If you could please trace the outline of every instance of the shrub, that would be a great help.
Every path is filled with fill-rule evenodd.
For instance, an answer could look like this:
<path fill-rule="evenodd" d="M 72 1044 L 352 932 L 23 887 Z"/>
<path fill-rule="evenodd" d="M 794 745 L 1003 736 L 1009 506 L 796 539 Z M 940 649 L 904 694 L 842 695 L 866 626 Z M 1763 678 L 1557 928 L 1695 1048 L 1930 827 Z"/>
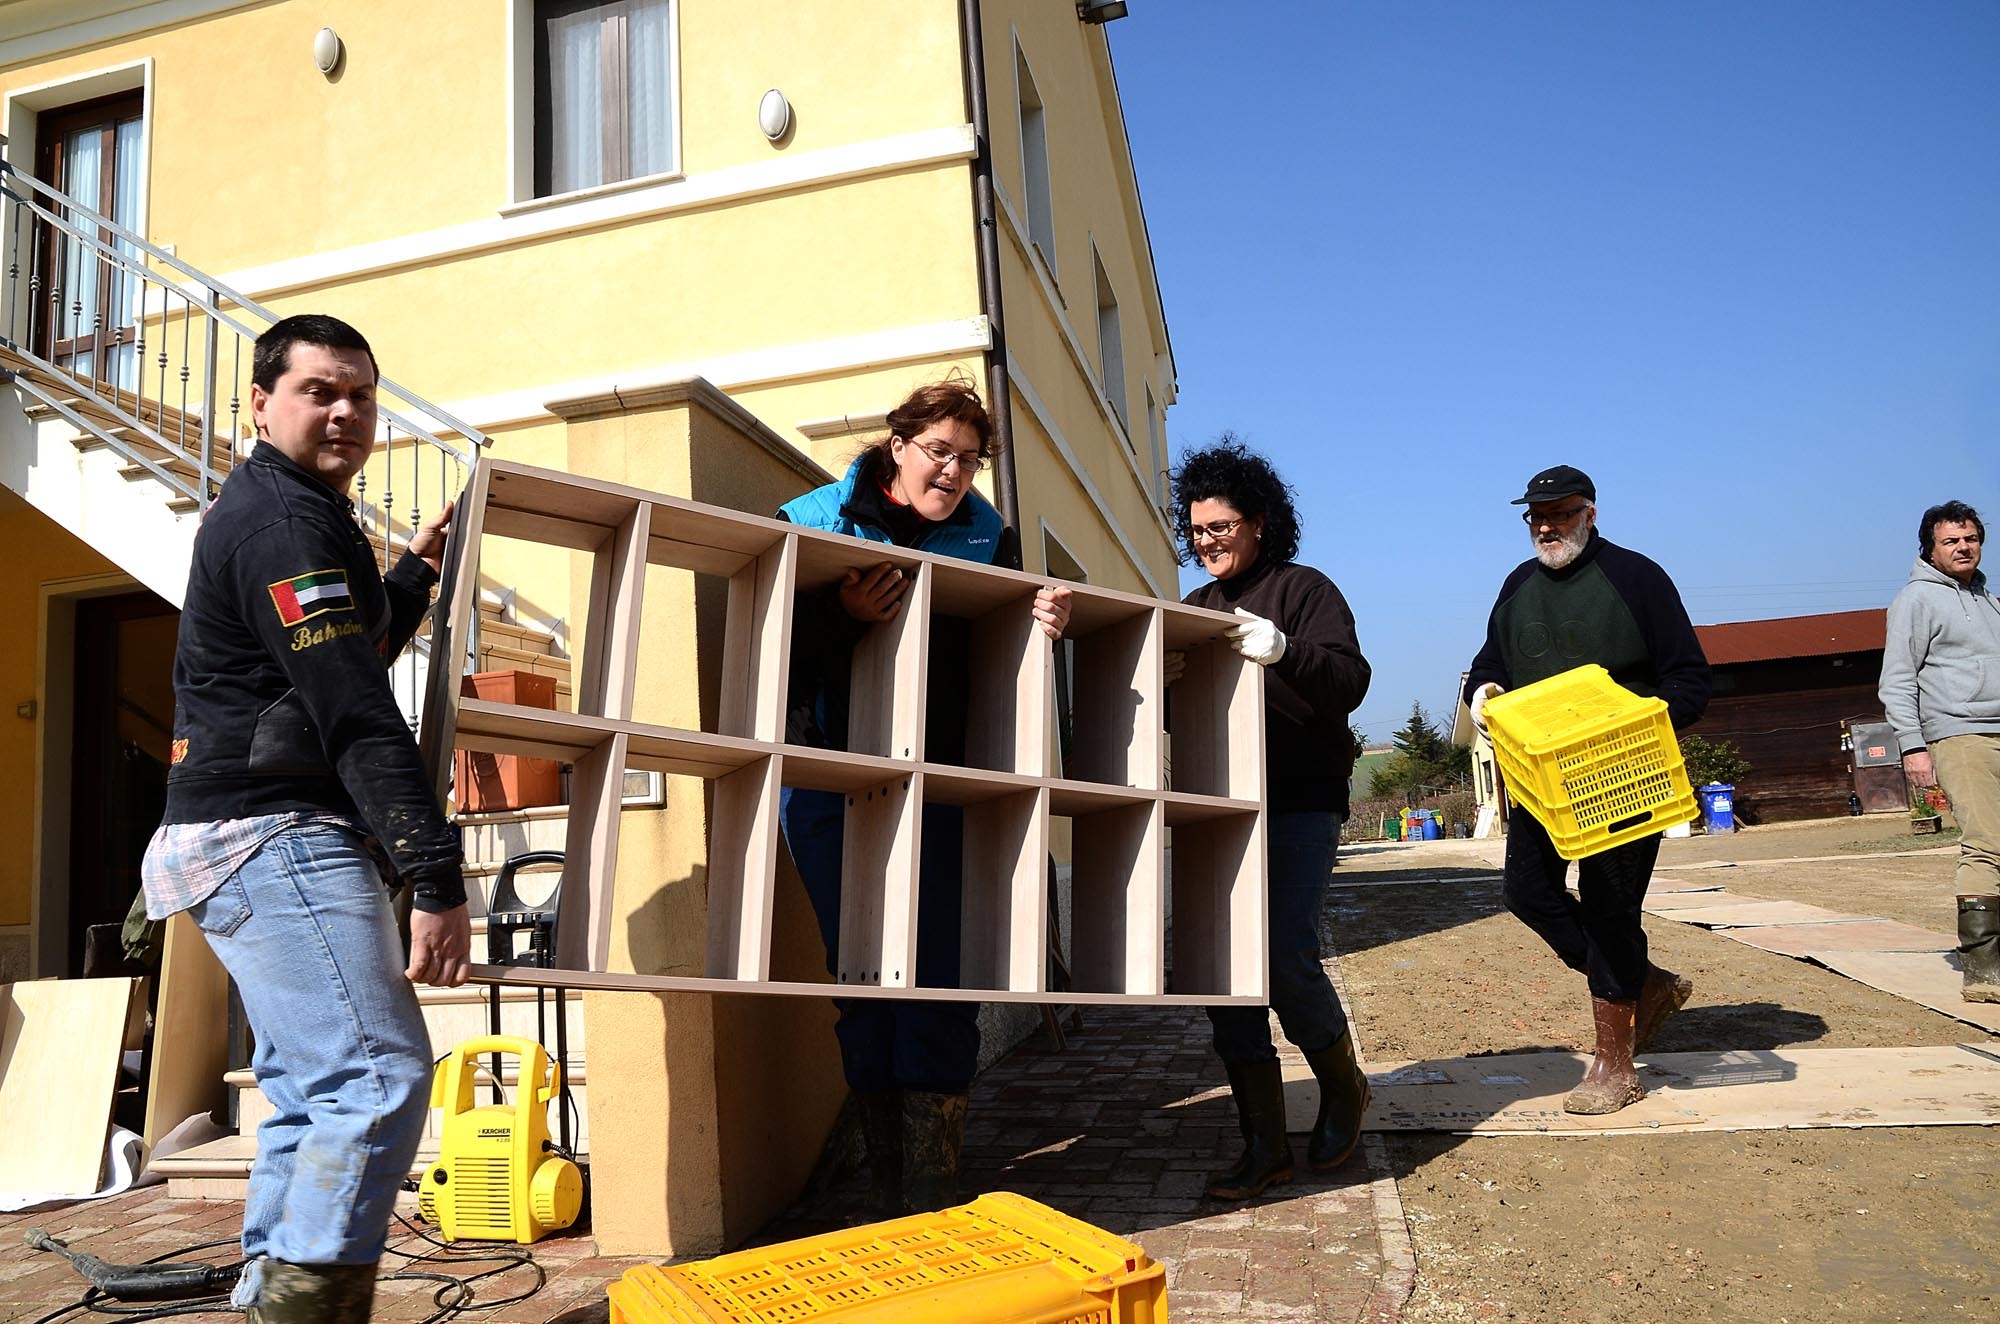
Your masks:
<path fill-rule="evenodd" d="M 1678 739 L 1691 786 L 1699 787 L 1713 783 L 1736 784 L 1754 769 L 1728 741 L 1709 741 L 1697 735 L 1684 735 Z"/>

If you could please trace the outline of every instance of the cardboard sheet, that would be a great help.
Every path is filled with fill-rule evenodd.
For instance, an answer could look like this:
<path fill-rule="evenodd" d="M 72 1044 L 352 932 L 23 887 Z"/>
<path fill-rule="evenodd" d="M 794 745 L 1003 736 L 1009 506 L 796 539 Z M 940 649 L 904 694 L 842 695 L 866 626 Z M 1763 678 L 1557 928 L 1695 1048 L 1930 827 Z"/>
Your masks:
<path fill-rule="evenodd" d="M 1857 919 L 1861 917 L 1793 901 L 1756 901 L 1738 897 L 1733 904 L 1704 907 L 1692 907 L 1672 910 L 1666 917 L 1682 922 L 1714 927 L 1808 924 L 1823 924 Z"/>
<path fill-rule="evenodd" d="M 1762 899 L 1733 894 L 1723 889 L 1658 893 L 1649 892 L 1643 908 L 1645 912 L 1658 914 L 1685 909 L 1760 904 Z"/>
<path fill-rule="evenodd" d="M 1947 951 L 1955 949 L 1955 938 L 1890 920 L 1853 918 L 1843 922 L 1770 925 L 1719 929 L 1719 933 L 1743 943 L 1797 958 L 1805 958 L 1811 951 Z"/>
<path fill-rule="evenodd" d="M 1649 1096 L 1617 1113 L 1598 1118 L 1564 1113 L 1562 1099 L 1581 1079 L 1589 1059 L 1579 1053 L 1541 1053 L 1372 1065 L 1369 1072 L 1374 1093 L 1365 1129 L 1478 1134 L 1609 1134 L 1618 1132 L 1930 1125 L 2000 1124 L 2000 1057 L 1966 1045 L 1911 1048 L 1812 1049 L 1654 1054 L 1639 1061 Z M 1303 1064 L 1287 1064 L 1287 1121 L 1292 1131 L 1309 1130 L 1317 1107 L 1317 1087 Z"/>
<path fill-rule="evenodd" d="M 1648 897 L 1687 892 L 1716 892 L 1722 890 L 1723 884 L 1717 881 L 1705 881 L 1695 882 L 1655 875 L 1651 880 L 1648 887 Z"/>
<path fill-rule="evenodd" d="M 1962 976 L 1956 952 L 1859 952 L 1815 949 L 1807 953 L 1807 958 L 1850 978 L 1916 1003 L 2000 1035 L 2000 1004 L 1964 1002 L 1960 994 Z"/>
<path fill-rule="evenodd" d="M 9 1135 L 25 1142 L 0 1145 L 0 1192 L 46 1196 L 91 1194 L 98 1189 L 103 1171 L 127 1016 L 135 981 L 126 977 L 40 981 L 0 986 L 0 1113 Z"/>

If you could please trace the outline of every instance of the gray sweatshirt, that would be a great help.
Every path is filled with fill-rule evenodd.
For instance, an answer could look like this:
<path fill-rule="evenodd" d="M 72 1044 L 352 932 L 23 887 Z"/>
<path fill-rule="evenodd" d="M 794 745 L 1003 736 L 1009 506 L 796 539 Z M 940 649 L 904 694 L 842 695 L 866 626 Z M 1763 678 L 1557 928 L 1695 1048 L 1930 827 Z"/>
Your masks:
<path fill-rule="evenodd" d="M 1924 748 L 1928 743 L 1963 734 L 2000 733 L 2000 603 L 1988 591 L 1985 573 L 1977 571 L 1967 587 L 1920 558 L 1888 609 L 1886 642 L 1878 694 L 1904 754 Z"/>

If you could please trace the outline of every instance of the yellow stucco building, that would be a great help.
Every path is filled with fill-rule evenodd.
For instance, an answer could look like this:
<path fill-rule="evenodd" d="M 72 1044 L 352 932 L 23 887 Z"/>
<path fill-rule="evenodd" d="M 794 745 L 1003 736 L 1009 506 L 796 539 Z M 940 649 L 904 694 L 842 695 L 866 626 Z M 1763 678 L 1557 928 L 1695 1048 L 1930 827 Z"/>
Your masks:
<path fill-rule="evenodd" d="M 463 423 L 503 455 L 763 512 L 843 467 L 910 387 L 958 371 L 999 392 L 1009 456 L 980 483 L 1017 525 L 1028 570 L 1175 597 L 1164 475 L 1174 368 L 1105 34 L 1069 0 L 254 0 L 0 0 L 0 125 L 11 170 L 50 182 L 151 246 L 120 249 L 162 276 L 128 298 L 72 279 L 62 298 L 99 314 L 50 312 L 62 245 L 38 245 L 31 191 L 9 177 L 5 330 L 9 348 L 104 379 L 132 371 L 143 415 L 153 349 L 161 364 L 156 410 L 208 418 L 226 442 L 244 435 L 237 376 L 210 355 L 211 413 L 172 393 L 168 345 L 198 319 L 171 313 L 176 287 L 258 326 L 245 309 L 331 312 L 363 329 L 415 417 Z M 175 501 L 119 452 L 93 452 L 76 419 L 14 386 L 0 400 L 1 606 L 15 631 L 0 663 L 14 715 L 0 731 L 0 978 L 78 974 L 77 930 L 132 880 L 126 856 L 150 829 L 142 765 L 172 717 L 159 692 L 199 502 Z M 602 996 L 588 1004 L 597 1233 L 606 1252 L 701 1252 L 745 1235 L 794 1195 L 839 1101 L 825 1006 L 779 1000 Z M 620 877 L 656 880 L 643 894 L 622 895 L 622 958 L 654 970 L 692 958 L 676 890 L 702 886 L 701 801 L 671 796 L 627 816 Z M 646 627 L 682 644 L 646 653 L 640 707 L 663 715 L 707 700 L 716 664 L 698 591 L 661 592 Z M 524 555 L 497 586 L 574 650 L 572 570 Z M 406 481 L 381 459 L 371 471 L 398 521 L 451 486 L 450 471 Z M 794 967 L 820 959 L 796 895 Z"/>

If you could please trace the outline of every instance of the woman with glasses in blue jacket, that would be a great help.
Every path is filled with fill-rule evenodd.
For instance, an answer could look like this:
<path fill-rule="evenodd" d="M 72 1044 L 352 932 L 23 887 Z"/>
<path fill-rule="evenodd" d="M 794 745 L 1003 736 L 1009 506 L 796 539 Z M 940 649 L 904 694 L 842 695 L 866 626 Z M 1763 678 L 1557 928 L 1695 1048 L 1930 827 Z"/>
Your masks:
<path fill-rule="evenodd" d="M 1019 538 L 972 483 L 993 455 L 993 427 L 988 412 L 970 384 L 949 380 L 920 387 L 887 416 L 888 434 L 857 456 L 843 476 L 782 506 L 779 516 L 799 525 L 975 562 L 1020 569 Z M 845 1076 L 860 1105 L 874 1212 L 881 1217 L 940 1208 L 954 1200 L 969 1089 L 980 1051 L 976 1001 L 838 1000 L 837 1031 Z M 797 595 L 786 733 L 789 743 L 845 750 L 852 650 L 870 628 L 899 614 L 911 580 L 886 560 L 867 570 L 851 570 L 830 589 Z M 959 984 L 963 813 L 955 806 L 926 804 L 918 883 L 917 985 L 953 988 Z M 780 824 L 816 914 L 832 970 L 838 951 L 845 800 L 835 793 L 786 789 Z M 963 763 L 971 646 L 965 622 L 940 616 L 931 624 L 924 757 L 930 763 Z M 1070 590 L 1052 586 L 1040 590 L 1031 609 L 1047 636 L 1059 639 L 1070 615 Z"/>

